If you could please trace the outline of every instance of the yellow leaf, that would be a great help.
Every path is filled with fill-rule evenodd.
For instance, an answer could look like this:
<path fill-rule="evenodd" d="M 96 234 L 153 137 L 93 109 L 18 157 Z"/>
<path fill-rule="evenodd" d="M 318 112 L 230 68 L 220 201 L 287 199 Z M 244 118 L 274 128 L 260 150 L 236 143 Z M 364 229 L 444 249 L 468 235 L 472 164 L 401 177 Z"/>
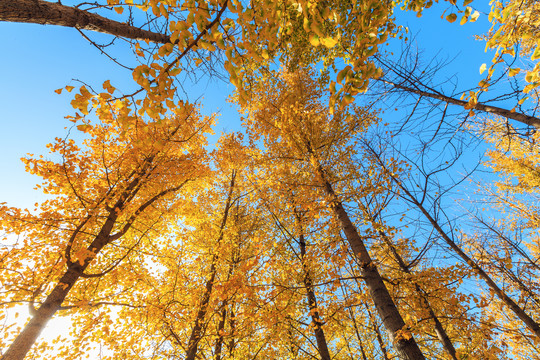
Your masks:
<path fill-rule="evenodd" d="M 475 22 L 478 18 L 480 15 L 480 14 L 476 9 L 473 14 L 472 14 L 470 18 L 470 22 Z"/>
<path fill-rule="evenodd" d="M 311 34 L 309 37 L 309 42 L 314 46 L 318 46 L 320 43 L 319 37 L 315 34 Z"/>
<path fill-rule="evenodd" d="M 61 93 L 63 89 L 61 88 L 59 89 L 54 90 L 55 93 L 60 94 L 61 94 Z"/>
<path fill-rule="evenodd" d="M 115 10 L 118 14 L 122 14 L 124 9 L 122 8 L 124 7 L 116 7 L 114 8 Z"/>
<path fill-rule="evenodd" d="M 68 92 L 70 92 L 75 88 L 72 86 L 67 86 L 65 87 Z"/>
<path fill-rule="evenodd" d="M 338 41 L 332 38 L 323 38 L 319 40 L 325 47 L 330 48 L 334 47 L 336 45 Z"/>
<path fill-rule="evenodd" d="M 532 56 L 531 55 L 531 60 L 536 60 L 540 58 L 540 46 L 538 46 L 535 50 Z"/>
<path fill-rule="evenodd" d="M 520 69 L 518 68 L 510 68 L 508 74 L 509 77 L 512 77 L 516 75 L 520 72 Z"/>
<path fill-rule="evenodd" d="M 87 124 L 83 124 L 81 125 L 77 125 L 77 128 L 79 131 L 86 132 L 92 128 L 92 126 Z"/>
<path fill-rule="evenodd" d="M 480 68 L 479 71 L 481 75 L 486 69 L 486 66 L 488 66 L 484 63 L 483 63 Z"/>
<path fill-rule="evenodd" d="M 446 20 L 451 23 L 455 22 L 457 18 L 457 15 L 454 13 L 452 13 L 446 16 Z"/>

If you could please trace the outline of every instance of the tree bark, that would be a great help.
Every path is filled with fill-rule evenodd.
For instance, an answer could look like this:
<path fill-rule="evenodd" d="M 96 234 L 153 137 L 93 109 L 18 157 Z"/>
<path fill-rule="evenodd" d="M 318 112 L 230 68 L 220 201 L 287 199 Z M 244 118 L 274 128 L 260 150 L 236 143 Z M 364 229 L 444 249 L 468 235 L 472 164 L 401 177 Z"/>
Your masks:
<path fill-rule="evenodd" d="M 495 106 L 487 105 L 478 102 L 472 109 L 486 112 L 498 115 L 506 118 L 515 120 L 522 123 L 536 128 L 540 128 L 540 119 L 533 116 L 531 116 Z M 460 106 L 465 107 L 469 104 L 468 102 L 441 94 L 425 91 L 415 88 L 395 83 L 387 80 L 380 79 L 377 81 L 381 81 L 395 88 L 422 96 L 440 100 L 447 103 Z"/>
<path fill-rule="evenodd" d="M 338 197 L 335 193 L 331 184 L 326 177 L 325 172 L 313 151 L 310 144 L 306 144 L 309 155 L 316 174 L 319 178 L 326 194 L 330 201 L 331 208 L 339 222 L 353 252 L 360 262 L 360 272 L 368 289 L 380 317 L 399 357 L 405 360 L 424 360 L 425 358 L 412 335 L 407 336 L 403 336 L 407 329 L 405 323 L 396 306 L 381 277 L 375 264 L 372 260 L 363 242 Z"/>
<path fill-rule="evenodd" d="M 56 3 L 40 0 L 0 0 L 0 21 L 30 23 L 46 25 L 56 25 L 60 26 L 71 27 L 82 30 L 88 30 L 105 33 L 119 37 L 135 40 L 149 40 L 156 43 L 169 43 L 170 39 L 168 35 L 145 30 L 125 23 L 115 21 L 96 14 L 92 13 L 73 7 L 66 6 Z"/>
<path fill-rule="evenodd" d="M 225 299 L 222 304 L 223 309 L 222 310 L 220 314 L 220 319 L 218 324 L 217 333 L 217 337 L 215 346 L 214 357 L 215 360 L 221 360 L 221 355 L 223 342 L 224 338 L 223 333 L 225 326 L 227 312 L 226 305 L 227 307 L 227 302 Z"/>

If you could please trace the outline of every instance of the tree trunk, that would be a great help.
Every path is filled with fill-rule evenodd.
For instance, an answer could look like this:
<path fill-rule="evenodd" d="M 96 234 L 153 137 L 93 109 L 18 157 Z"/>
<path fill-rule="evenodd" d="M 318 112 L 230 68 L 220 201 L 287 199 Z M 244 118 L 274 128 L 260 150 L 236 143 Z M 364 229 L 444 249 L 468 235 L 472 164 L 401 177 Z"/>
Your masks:
<path fill-rule="evenodd" d="M 405 360 L 421 360 L 425 359 L 412 334 L 407 333 L 406 325 L 397 308 L 363 242 L 338 197 L 335 193 L 330 182 L 327 179 L 324 171 L 308 142 L 307 147 L 311 162 L 324 190 L 330 201 L 331 208 L 337 218 L 353 252 L 360 262 L 360 272 L 368 289 L 375 306 L 399 357 Z"/>
<path fill-rule="evenodd" d="M 40 0 L 0 0 L 0 21 L 31 23 L 46 25 L 55 25 L 76 28 L 82 30 L 88 30 L 110 34 L 119 37 L 135 40 L 148 40 L 158 43 L 169 43 L 170 39 L 168 35 L 145 30 L 125 23 L 119 22 L 73 7 L 66 6 L 56 3 Z"/>
<path fill-rule="evenodd" d="M 78 262 L 71 263 L 52 291 L 47 297 L 43 303 L 36 311 L 32 318 L 24 328 L 22 332 L 18 335 L 2 357 L 1 360 L 23 360 L 48 322 L 60 308 L 67 295 L 78 279 L 83 275 L 84 271 L 89 265 L 95 256 L 92 258 L 86 258 L 82 265 Z M 117 218 L 116 212 L 112 211 L 99 233 L 87 249 L 97 255 L 110 240 L 110 235 Z"/>
<path fill-rule="evenodd" d="M 424 307 L 428 311 L 430 318 L 435 322 L 435 331 L 438 338 L 446 351 L 453 360 L 458 360 L 455 348 L 443 326 L 433 309 L 426 294 L 417 282 L 413 280 L 412 282 L 418 295 L 419 295 Z M 402 271 L 407 274 L 411 274 L 411 270 L 404 261 L 397 251 L 395 247 L 385 232 L 378 230 L 379 234 L 390 249 Z M 371 214 L 367 214 L 373 224 L 374 220 L 371 218 Z"/>
<path fill-rule="evenodd" d="M 214 359 L 217 360 L 221 360 L 221 354 L 223 342 L 224 338 L 223 333 L 225 326 L 227 312 L 226 305 L 227 307 L 227 302 L 225 299 L 222 304 L 223 308 L 221 312 L 217 330 L 217 336 L 214 354 Z"/>
<path fill-rule="evenodd" d="M 308 306 L 314 326 L 314 330 L 318 351 L 322 360 L 331 360 L 331 359 L 324 331 L 322 327 L 323 322 L 320 316 L 318 309 L 317 301 L 310 272 L 305 262 L 306 249 L 306 245 L 298 214 L 295 214 L 301 230 L 299 238 L 300 252 L 303 270 L 304 270 L 304 277 L 303 281 L 306 288 L 308 302 Z"/>
<path fill-rule="evenodd" d="M 487 105 L 478 102 L 472 109 L 486 112 L 501 116 L 506 118 L 515 120 L 522 123 L 536 128 L 540 128 L 540 119 L 533 116 L 531 116 L 495 106 Z M 441 94 L 432 92 L 424 91 L 419 89 L 406 86 L 382 79 L 377 79 L 397 89 L 416 94 L 418 95 L 435 99 L 451 104 L 461 106 L 465 108 L 468 104 L 468 102 Z"/>
<path fill-rule="evenodd" d="M 530 330 L 536 337 L 540 339 L 540 324 L 538 323 L 530 316 L 494 282 L 488 274 L 472 259 L 453 241 L 441 227 L 436 219 L 435 220 L 427 210 L 395 176 L 388 171 L 380 159 L 377 157 L 380 163 L 387 172 L 407 197 L 407 200 L 414 204 L 422 213 L 451 249 L 483 279 L 489 287 L 497 296 Z"/>
<path fill-rule="evenodd" d="M 202 337 L 203 324 L 205 319 L 213 288 L 217 271 L 217 262 L 219 257 L 217 253 L 212 256 L 212 260 L 208 279 L 206 283 L 204 292 L 190 337 L 188 343 L 185 360 L 195 360 L 198 348 L 198 345 Z M 233 171 L 231 177 L 228 194 L 216 244 L 219 244 L 223 238 L 224 234 L 224 230 L 226 225 L 231 204 L 235 181 L 236 173 L 237 172 Z"/>

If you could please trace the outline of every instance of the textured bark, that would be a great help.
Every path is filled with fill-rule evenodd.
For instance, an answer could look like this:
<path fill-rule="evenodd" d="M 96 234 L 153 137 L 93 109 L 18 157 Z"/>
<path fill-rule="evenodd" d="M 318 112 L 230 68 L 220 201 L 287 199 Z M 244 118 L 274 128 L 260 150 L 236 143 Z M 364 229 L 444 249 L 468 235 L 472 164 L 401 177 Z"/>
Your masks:
<path fill-rule="evenodd" d="M 102 16 L 72 7 L 66 6 L 56 3 L 40 0 L 0 0 L 0 21 L 30 23 L 46 25 L 54 25 L 77 28 L 83 30 L 88 30 L 110 34 L 119 37 L 137 40 L 143 40 L 147 39 L 153 42 L 165 44 L 171 42 L 168 35 L 145 30 L 128 24 L 111 20 Z"/>
<path fill-rule="evenodd" d="M 226 344 L 229 355 L 230 358 L 234 359 L 235 353 L 234 355 L 236 344 L 235 339 L 234 335 L 235 335 L 236 328 L 236 324 L 235 315 L 234 311 L 232 310 L 233 306 L 231 306 L 230 314 L 229 319 L 230 334 L 231 336 L 230 341 Z"/>
<path fill-rule="evenodd" d="M 329 199 L 331 208 L 339 222 L 342 229 L 353 252 L 359 261 L 360 265 L 360 272 L 369 291 L 371 298 L 374 303 L 379 315 L 399 357 L 405 360 L 416 360 L 425 359 L 412 334 L 409 339 L 401 336 L 401 332 L 407 330 L 405 323 L 396 306 L 365 246 L 354 225 L 350 219 L 341 202 L 335 193 L 331 184 L 328 180 L 324 170 L 315 155 L 309 143 L 307 143 L 307 149 L 309 154 L 315 171 L 320 180 L 325 192 Z"/>
<path fill-rule="evenodd" d="M 3 356 L 1 360 L 23 360 L 26 355 L 37 339 L 41 332 L 48 322 L 60 308 L 62 303 L 75 283 L 80 277 L 84 268 L 78 264 L 69 267 L 53 290 L 36 312 L 28 324 L 24 327 L 23 331 L 19 334 Z"/>
<path fill-rule="evenodd" d="M 502 108 L 496 106 L 486 105 L 478 102 L 472 109 L 486 112 L 498 115 L 506 118 L 515 120 L 522 123 L 536 128 L 540 128 L 540 119 L 532 116 Z M 440 100 L 447 103 L 464 107 L 468 106 L 468 102 L 441 94 L 432 92 L 425 91 L 415 88 L 399 84 L 384 80 L 379 80 L 395 88 L 422 96 Z"/>
<path fill-rule="evenodd" d="M 209 273 L 209 277 L 206 283 L 204 293 L 197 314 L 188 343 L 185 360 L 195 360 L 198 349 L 198 345 L 202 337 L 203 327 L 214 285 L 217 272 L 217 262 L 219 258 L 218 254 L 213 255 Z M 226 202 L 219 231 L 219 234 L 216 243 L 220 243 L 223 238 L 225 228 L 228 218 L 229 211 L 231 206 L 233 192 L 234 188 L 236 172 L 233 170 L 229 187 L 229 191 Z"/>

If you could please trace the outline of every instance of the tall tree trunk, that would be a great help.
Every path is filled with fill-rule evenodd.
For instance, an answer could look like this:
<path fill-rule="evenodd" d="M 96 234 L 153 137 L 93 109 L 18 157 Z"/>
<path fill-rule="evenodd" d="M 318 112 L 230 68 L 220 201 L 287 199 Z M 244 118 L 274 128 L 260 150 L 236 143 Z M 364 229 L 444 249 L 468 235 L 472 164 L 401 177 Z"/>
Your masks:
<path fill-rule="evenodd" d="M 0 0 L 0 21 L 30 23 L 46 25 L 56 25 L 105 33 L 120 37 L 136 40 L 143 40 L 147 39 L 153 42 L 166 44 L 170 42 L 169 36 L 167 35 L 146 30 L 120 22 L 115 21 L 74 7 L 64 6 L 59 3 L 40 0 Z"/>
<path fill-rule="evenodd" d="M 523 322 L 536 337 L 540 339 L 540 324 L 527 314 L 523 308 L 522 308 L 500 288 L 486 272 L 456 244 L 441 227 L 438 222 L 429 212 L 401 182 L 393 173 L 388 170 L 376 152 L 372 149 L 370 149 L 373 154 L 377 159 L 382 168 L 387 172 L 405 195 L 404 198 L 416 206 L 451 249 L 484 280 L 489 287 L 506 306 Z"/>
<path fill-rule="evenodd" d="M 230 358 L 234 359 L 234 351 L 236 346 L 235 337 L 234 337 L 236 329 L 236 324 L 235 313 L 233 309 L 233 306 L 231 306 L 229 321 L 230 334 L 231 336 L 230 341 L 226 344 L 229 355 Z"/>
<path fill-rule="evenodd" d="M 223 346 L 224 337 L 223 333 L 224 331 L 226 320 L 227 315 L 227 311 L 226 306 L 227 306 L 227 302 L 225 299 L 222 304 L 223 309 L 222 310 L 220 314 L 220 317 L 217 330 L 217 336 L 214 353 L 214 359 L 217 360 L 221 360 L 222 344 Z"/>
<path fill-rule="evenodd" d="M 140 188 L 139 186 L 144 174 L 140 174 L 136 178 L 131 181 L 113 207 L 109 210 L 109 214 L 97 235 L 86 249 L 88 254 L 93 254 L 92 256 L 88 256 L 82 261 L 71 261 L 70 256 L 71 243 L 67 245 L 66 255 L 67 263 L 67 269 L 51 292 L 40 307 L 36 310 L 28 324 L 24 328 L 22 332 L 18 335 L 2 357 L 1 360 L 23 360 L 26 355 L 48 322 L 61 307 L 69 292 L 80 277 L 84 276 L 84 271 L 107 244 L 124 234 L 129 228 L 132 222 L 129 222 L 119 234 L 110 236 L 118 217 L 118 210 L 122 210 L 128 201 L 134 197 Z M 142 205 L 131 218 L 133 219 L 141 212 L 161 196 L 171 191 L 179 189 L 182 186 L 165 191 L 155 196 Z M 76 229 L 72 235 L 72 239 L 74 239 L 87 221 L 83 219 L 81 225 Z M 151 171 L 151 168 L 145 165 L 142 171 Z M 147 161 L 148 166 L 151 161 L 151 159 Z"/>
<path fill-rule="evenodd" d="M 304 276 L 303 282 L 306 288 L 308 306 L 314 326 L 314 331 L 317 344 L 317 348 L 322 360 L 330 360 L 331 358 L 328 348 L 328 346 L 323 328 L 322 329 L 323 322 L 319 314 L 316 296 L 311 275 L 305 259 L 306 253 L 306 245 L 303 228 L 300 215 L 296 209 L 294 210 L 297 226 L 300 232 L 299 237 L 300 254 Z"/>
<path fill-rule="evenodd" d="M 435 331 L 438 338 L 446 351 L 453 360 L 458 360 L 457 357 L 455 348 L 453 344 L 439 319 L 436 315 L 432 307 L 426 294 L 417 282 L 413 280 L 412 282 L 418 295 L 420 298 L 424 308 L 428 311 L 430 318 L 435 322 Z M 390 249 L 398 264 L 402 271 L 407 274 L 412 274 L 410 269 L 399 254 L 397 250 L 392 242 L 385 232 L 378 230 L 379 234 Z M 371 213 L 367 216 L 371 217 Z M 373 222 L 375 220 L 369 219 Z"/>
<path fill-rule="evenodd" d="M 354 328 L 356 337 L 357 337 L 358 343 L 359 344 L 362 357 L 362 360 L 368 360 L 363 345 L 363 340 L 360 334 L 360 333 L 356 320 L 356 318 L 353 311 L 351 307 L 349 307 L 348 310 L 351 319 L 353 323 Z"/>
<path fill-rule="evenodd" d="M 515 120 L 522 123 L 536 128 L 540 128 L 540 119 L 532 116 L 502 108 L 495 106 L 488 105 L 480 103 L 477 103 L 472 109 L 490 113 L 501 116 L 506 118 Z M 439 100 L 451 104 L 463 107 L 467 110 L 468 106 L 468 102 L 438 93 L 426 91 L 396 83 L 382 79 L 377 79 L 397 89 L 398 89 L 421 96 Z"/>
<path fill-rule="evenodd" d="M 218 254 L 214 253 L 212 257 L 211 265 L 209 273 L 209 277 L 205 285 L 204 293 L 198 310 L 193 328 L 188 342 L 185 360 L 195 360 L 198 348 L 198 345 L 202 337 L 203 326 L 214 285 L 217 272 L 217 262 L 219 258 Z M 224 235 L 224 231 L 228 217 L 229 212 L 231 205 L 236 175 L 236 171 L 233 170 L 229 186 L 229 190 L 220 226 L 219 233 L 216 244 L 220 243 Z"/>
<path fill-rule="evenodd" d="M 360 271 L 366 285 L 380 317 L 399 357 L 405 360 L 421 360 L 425 359 L 412 334 L 403 337 L 403 333 L 407 331 L 405 323 L 381 277 L 375 264 L 372 260 L 366 247 L 338 197 L 334 191 L 332 185 L 327 178 L 324 170 L 309 143 L 306 145 L 314 171 L 319 178 L 322 186 L 329 199 L 331 208 L 339 222 L 353 252 L 358 259 L 360 264 Z"/>

